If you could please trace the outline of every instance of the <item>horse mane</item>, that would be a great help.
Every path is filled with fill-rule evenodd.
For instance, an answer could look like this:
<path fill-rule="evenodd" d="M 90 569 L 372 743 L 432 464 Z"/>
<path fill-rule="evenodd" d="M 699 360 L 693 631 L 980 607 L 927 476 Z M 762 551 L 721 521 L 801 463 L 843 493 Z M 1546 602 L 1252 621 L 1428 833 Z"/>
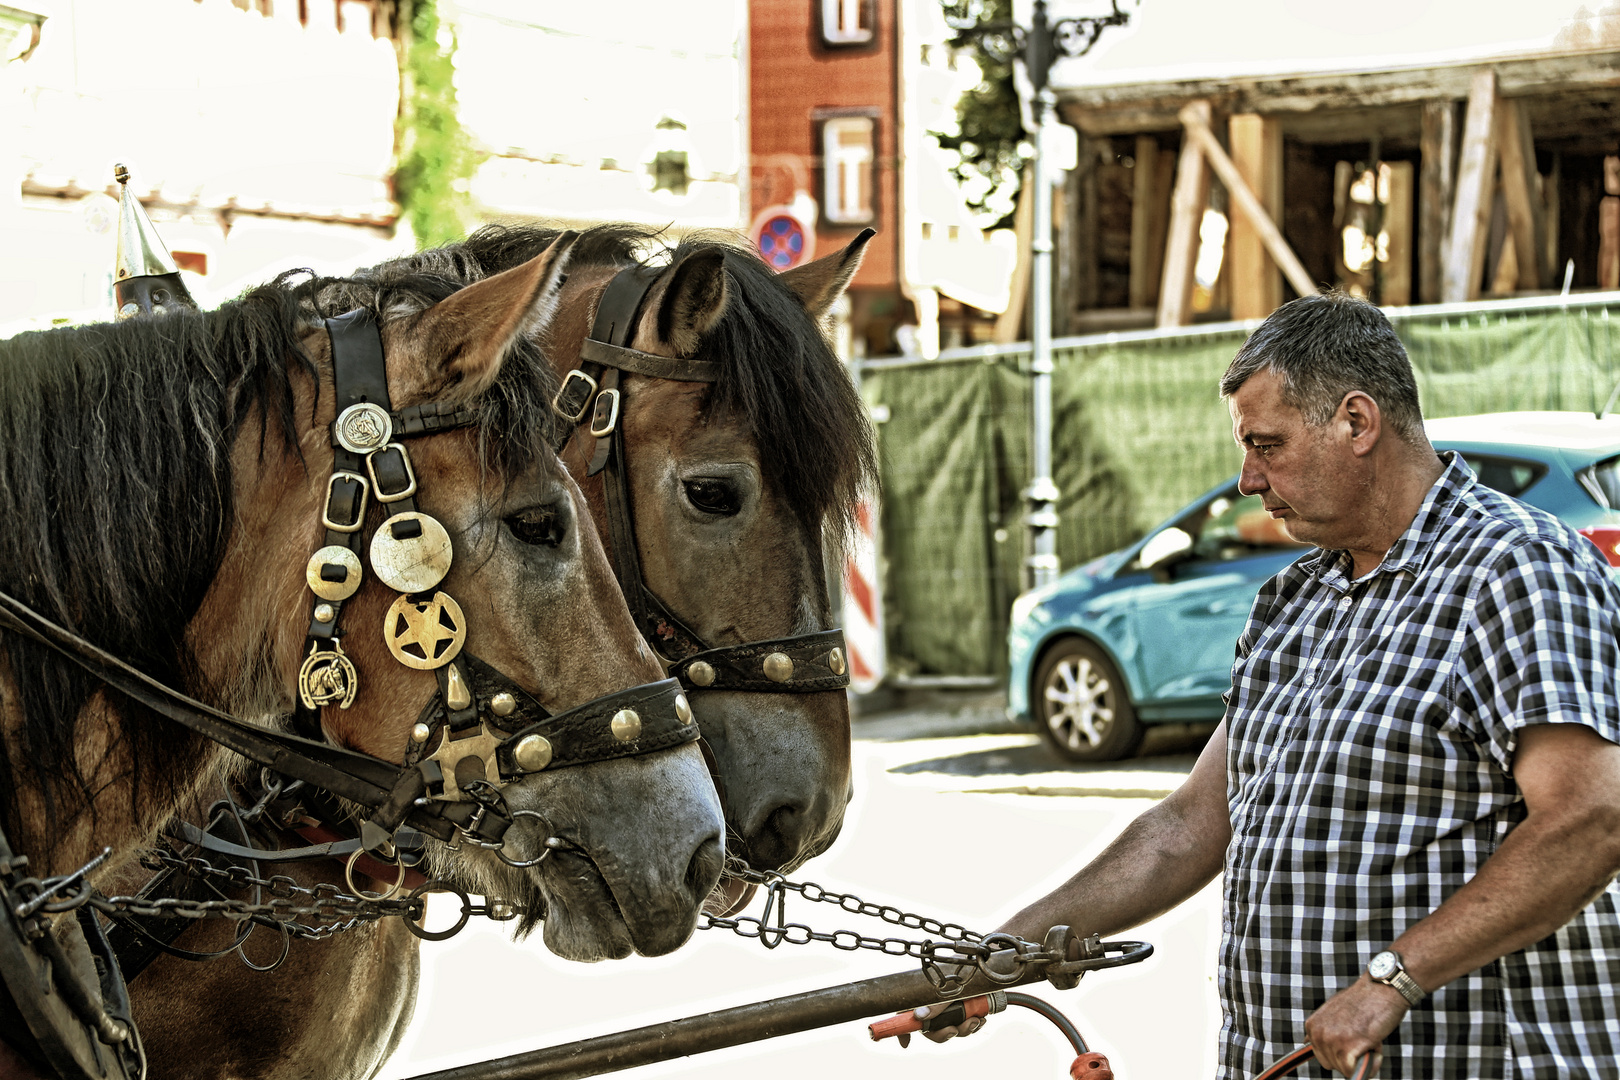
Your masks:
<path fill-rule="evenodd" d="M 321 278 L 294 270 L 210 312 L 181 311 L 158 317 L 22 334 L 0 343 L 0 547 L 0 589 L 169 685 L 204 694 L 184 636 L 220 566 L 234 525 L 232 450 L 243 424 L 258 411 L 265 419 L 258 452 L 265 461 L 271 424 L 279 425 L 291 466 L 306 467 L 298 454 L 292 372 L 295 363 L 314 379 L 317 368 L 299 340 L 321 318 L 365 305 L 383 321 L 422 310 L 455 288 L 399 274 L 385 281 Z M 101 684 L 65 657 L 14 634 L 5 634 L 5 654 L 23 723 L 12 739 L 0 738 L 0 827 L 14 834 L 20 823 L 17 776 L 29 768 L 42 787 L 46 834 L 57 835 L 64 794 L 75 790 L 88 804 L 91 793 L 77 759 L 78 715 Z M 518 349 L 480 403 L 481 440 L 488 464 L 505 473 L 550 452 L 542 422 L 555 377 L 535 349 Z M 158 798 L 174 797 L 186 778 L 157 771 L 144 778 L 142 765 L 183 743 L 170 723 L 109 690 L 130 722 L 122 725 L 138 801 L 143 783 L 153 783 Z M 265 653 L 247 662 L 269 664 L 267 641 L 248 645 Z"/>
<path fill-rule="evenodd" d="M 636 264 L 673 266 L 697 253 L 722 249 L 732 294 L 723 316 L 702 338 L 696 358 L 721 362 L 722 375 L 709 392 L 706 409 L 738 417 L 757 443 L 764 480 L 809 524 L 825 523 L 835 535 L 847 535 L 861 491 L 877 482 L 876 451 L 866 408 L 819 326 L 796 296 L 756 254 L 734 235 L 712 231 L 687 236 L 665 255 L 660 243 L 661 231 L 633 224 L 609 223 L 585 228 L 569 252 L 571 269 L 620 268 Z M 541 224 L 488 225 L 465 239 L 399 261 L 418 270 L 473 280 L 509 269 L 544 251 L 564 230 Z"/>

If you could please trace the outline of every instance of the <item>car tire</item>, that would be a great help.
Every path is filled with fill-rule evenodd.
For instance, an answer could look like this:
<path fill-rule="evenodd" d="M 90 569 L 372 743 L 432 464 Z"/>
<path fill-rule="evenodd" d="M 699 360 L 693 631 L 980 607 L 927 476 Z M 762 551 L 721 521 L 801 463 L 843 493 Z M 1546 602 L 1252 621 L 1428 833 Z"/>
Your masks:
<path fill-rule="evenodd" d="M 1132 754 L 1141 743 L 1143 731 L 1117 668 L 1098 645 L 1084 639 L 1072 637 L 1059 640 L 1044 653 L 1032 682 L 1031 705 L 1042 738 L 1061 759 L 1073 762 L 1113 761 Z"/>

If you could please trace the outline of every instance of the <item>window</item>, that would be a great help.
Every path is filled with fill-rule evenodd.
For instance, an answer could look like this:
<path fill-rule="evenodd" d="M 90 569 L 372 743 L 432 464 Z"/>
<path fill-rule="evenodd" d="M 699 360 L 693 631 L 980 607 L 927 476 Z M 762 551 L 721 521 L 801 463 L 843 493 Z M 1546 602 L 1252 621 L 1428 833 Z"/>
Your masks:
<path fill-rule="evenodd" d="M 821 36 L 825 44 L 839 46 L 871 43 L 874 36 L 874 23 L 873 0 L 819 0 L 821 11 Z"/>
<path fill-rule="evenodd" d="M 1476 474 L 1481 484 L 1513 497 L 1519 497 L 1547 472 L 1547 466 L 1538 462 L 1470 453 L 1462 453 L 1463 458 Z M 1604 464 L 1594 466 L 1590 473 L 1597 477 L 1599 485 L 1612 495 L 1615 491 L 1612 460 L 1602 474 Z"/>
<path fill-rule="evenodd" d="M 833 224 L 864 224 L 874 220 L 874 119 L 866 116 L 846 116 L 825 120 L 823 130 L 824 188 L 823 199 L 824 217 Z"/>

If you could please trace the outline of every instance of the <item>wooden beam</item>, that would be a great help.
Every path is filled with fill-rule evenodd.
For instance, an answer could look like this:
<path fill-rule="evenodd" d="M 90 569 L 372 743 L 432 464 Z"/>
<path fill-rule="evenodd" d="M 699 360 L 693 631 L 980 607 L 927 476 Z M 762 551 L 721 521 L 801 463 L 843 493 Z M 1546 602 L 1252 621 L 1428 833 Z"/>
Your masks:
<path fill-rule="evenodd" d="M 1387 239 L 1387 258 L 1382 266 L 1379 303 L 1388 306 L 1405 306 L 1412 303 L 1413 222 L 1414 200 L 1414 168 L 1411 162 L 1388 162 L 1383 165 L 1388 171 L 1387 197 L 1383 211 L 1383 231 Z"/>
<path fill-rule="evenodd" d="M 1131 219 L 1131 241 L 1128 295 L 1130 308 L 1139 308 L 1151 305 L 1156 287 L 1157 260 L 1152 256 L 1152 237 L 1158 210 L 1155 185 L 1159 151 L 1157 139 L 1150 135 L 1138 135 L 1135 141 Z"/>
<path fill-rule="evenodd" d="M 1418 234 L 1418 299 L 1420 303 L 1438 303 L 1441 297 L 1445 247 L 1455 183 L 1454 150 L 1455 109 L 1452 101 L 1434 101 L 1423 104 L 1420 141 L 1421 165 L 1417 202 L 1419 215 Z"/>
<path fill-rule="evenodd" d="M 1462 302 L 1479 298 L 1493 200 L 1496 165 L 1495 115 L 1497 103 L 1496 73 L 1485 67 L 1474 76 L 1468 100 L 1461 157 L 1442 282 L 1441 301 Z"/>
<path fill-rule="evenodd" d="M 1189 129 L 1184 139 L 1178 163 L 1158 306 L 1158 326 L 1163 327 L 1190 324 L 1194 272 L 1199 243 L 1199 229 L 1208 198 L 1209 176 L 1204 154 Z M 1206 130 L 1212 111 L 1208 100 L 1190 102 L 1182 111 L 1203 121 Z"/>
<path fill-rule="evenodd" d="M 1210 129 L 1207 102 L 1203 110 L 1196 109 L 1194 103 L 1183 109 L 1179 115 L 1189 139 L 1203 154 L 1230 194 L 1234 207 L 1245 215 L 1258 233 L 1271 257 L 1277 262 L 1297 292 L 1303 297 L 1319 291 L 1289 246 L 1276 225 L 1242 177 Z"/>
<path fill-rule="evenodd" d="M 1517 264 L 1517 288 L 1521 290 L 1540 290 L 1544 279 L 1542 257 L 1545 245 L 1545 223 L 1537 181 L 1537 169 L 1528 121 L 1518 103 L 1510 100 L 1500 100 L 1497 109 L 1497 134 L 1502 187 Z"/>
<path fill-rule="evenodd" d="M 1283 280 L 1276 261 L 1269 256 L 1259 231 L 1244 213 L 1234 215 L 1226 244 L 1232 294 L 1231 314 L 1233 319 L 1265 318 L 1283 302 Z M 1231 154 L 1240 176 L 1254 193 L 1273 222 L 1282 221 L 1283 210 L 1282 145 L 1281 125 L 1275 118 L 1254 114 L 1233 115 L 1229 122 Z"/>

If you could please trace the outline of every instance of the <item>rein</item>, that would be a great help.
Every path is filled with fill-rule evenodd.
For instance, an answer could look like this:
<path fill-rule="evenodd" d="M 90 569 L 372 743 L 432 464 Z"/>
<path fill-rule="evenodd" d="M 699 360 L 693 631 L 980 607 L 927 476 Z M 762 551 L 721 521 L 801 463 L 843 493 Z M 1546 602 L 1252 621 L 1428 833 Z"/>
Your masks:
<path fill-rule="evenodd" d="M 637 545 L 622 426 L 624 395 L 619 376 L 624 372 L 683 382 L 716 382 L 721 376 L 719 361 L 658 356 L 629 347 L 642 303 L 661 270 L 632 265 L 616 274 L 601 297 L 590 336 L 582 343 L 577 366 L 567 374 L 553 402 L 553 410 L 570 425 L 555 443 L 559 454 L 573 437 L 576 426 L 585 426 L 596 443 L 586 475 L 602 474 L 608 538 L 616 574 L 636 625 L 662 658 L 669 674 L 688 690 L 729 690 L 774 693 L 811 693 L 845 689 L 850 685 L 843 632 L 837 629 L 731 646 L 710 647 L 653 592 L 643 578 Z"/>

